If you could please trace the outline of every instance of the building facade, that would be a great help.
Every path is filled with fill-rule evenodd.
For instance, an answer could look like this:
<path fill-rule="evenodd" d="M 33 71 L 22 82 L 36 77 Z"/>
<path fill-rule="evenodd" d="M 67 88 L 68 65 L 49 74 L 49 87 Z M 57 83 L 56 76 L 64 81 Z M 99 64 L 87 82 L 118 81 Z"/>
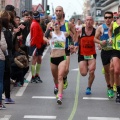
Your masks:
<path fill-rule="evenodd" d="M 90 9 L 91 12 L 90 12 L 93 17 L 95 21 L 102 22 L 104 19 L 104 15 L 105 11 L 109 11 L 116 12 L 118 11 L 119 0 L 91 0 L 90 3 L 91 8 Z"/>
<path fill-rule="evenodd" d="M 32 10 L 32 0 L 0 0 L 0 10 L 6 9 L 5 8 L 6 5 L 11 5 L 15 6 L 15 10 L 16 10 L 18 16 L 22 15 L 21 14 L 21 10 L 22 11 L 26 9 L 27 10 Z"/>
<path fill-rule="evenodd" d="M 83 16 L 83 21 L 87 15 L 90 15 L 90 7 L 91 9 L 90 5 L 90 1 L 92 0 L 86 0 L 84 3 Z"/>
<path fill-rule="evenodd" d="M 0 10 L 3 10 L 5 5 L 5 0 L 0 0 Z"/>

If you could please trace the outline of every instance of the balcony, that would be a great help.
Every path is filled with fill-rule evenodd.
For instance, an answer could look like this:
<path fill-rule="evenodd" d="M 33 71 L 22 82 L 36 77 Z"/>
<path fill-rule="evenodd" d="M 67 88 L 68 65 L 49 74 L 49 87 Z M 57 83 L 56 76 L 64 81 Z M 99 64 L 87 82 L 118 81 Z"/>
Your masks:
<path fill-rule="evenodd" d="M 118 2 L 120 0 L 113 0 L 115 1 L 111 0 L 106 0 L 100 5 L 103 7 L 104 7 L 114 2 Z"/>
<path fill-rule="evenodd" d="M 114 6 L 119 5 L 119 1 L 117 0 L 113 1 L 114 0 L 110 0 L 108 1 L 112 1 L 113 2 L 110 4 L 105 5 L 107 6 L 102 7 L 103 12 L 104 11 L 109 9 L 113 7 Z M 107 3 L 108 0 L 107 1 L 106 1 Z"/>

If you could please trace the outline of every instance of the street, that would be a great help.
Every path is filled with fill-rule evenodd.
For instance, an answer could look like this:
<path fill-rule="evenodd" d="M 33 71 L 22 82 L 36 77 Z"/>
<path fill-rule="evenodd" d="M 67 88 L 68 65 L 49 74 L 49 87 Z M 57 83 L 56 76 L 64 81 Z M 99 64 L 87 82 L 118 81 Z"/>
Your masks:
<path fill-rule="evenodd" d="M 105 81 L 104 76 L 101 71 L 102 67 L 102 65 L 100 56 L 100 52 L 101 51 L 97 50 L 97 62 L 95 76 L 95 80 L 92 87 L 92 94 L 90 95 L 85 95 L 85 91 L 87 86 L 88 78 L 88 76 L 84 77 L 80 76 L 78 69 L 77 54 L 71 55 L 70 69 L 68 77 L 68 87 L 65 91 L 64 89 L 63 98 L 63 104 L 61 105 L 57 105 L 56 97 L 55 96 L 53 92 L 54 88 L 53 80 L 50 68 L 49 59 L 50 54 L 50 50 L 48 49 L 45 54 L 42 62 L 40 74 L 41 78 L 43 81 L 43 83 L 25 83 L 23 87 L 16 87 L 12 88 L 12 97 L 15 101 L 17 103 L 13 104 L 7 104 L 5 105 L 7 109 L 5 110 L 1 110 L 0 113 L 0 120 L 120 120 L 120 105 L 115 103 L 115 98 L 111 99 L 108 99 L 106 93 L 107 89 Z M 26 76 L 29 81 L 30 81 L 31 75 L 29 72 Z"/>

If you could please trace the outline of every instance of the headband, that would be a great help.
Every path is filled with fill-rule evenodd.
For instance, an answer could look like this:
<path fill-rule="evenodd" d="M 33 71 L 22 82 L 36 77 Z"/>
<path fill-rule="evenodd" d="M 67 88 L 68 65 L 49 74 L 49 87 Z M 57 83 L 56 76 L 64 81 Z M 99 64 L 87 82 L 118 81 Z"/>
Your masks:
<path fill-rule="evenodd" d="M 33 15 L 33 18 L 40 18 L 40 14 L 39 14 L 36 16 Z"/>

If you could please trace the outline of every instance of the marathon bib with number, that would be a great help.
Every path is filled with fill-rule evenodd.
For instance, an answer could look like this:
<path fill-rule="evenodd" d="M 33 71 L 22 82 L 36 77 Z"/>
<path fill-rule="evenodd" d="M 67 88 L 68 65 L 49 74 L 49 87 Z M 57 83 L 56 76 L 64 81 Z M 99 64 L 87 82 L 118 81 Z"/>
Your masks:
<path fill-rule="evenodd" d="M 107 41 L 107 48 L 111 48 L 112 50 L 112 44 L 109 43 L 109 41 Z"/>
<path fill-rule="evenodd" d="M 85 61 L 86 60 L 93 59 L 94 58 L 93 55 L 89 55 L 91 56 L 84 56 Z"/>
<path fill-rule="evenodd" d="M 58 35 L 53 32 L 52 33 L 52 37 L 50 41 L 50 45 L 51 49 L 65 49 L 66 39 L 66 38 L 63 32 L 61 32 L 61 35 Z"/>
<path fill-rule="evenodd" d="M 59 41 L 55 40 L 57 41 L 52 41 L 51 46 L 52 49 L 65 49 L 65 41 Z"/>
<path fill-rule="evenodd" d="M 120 40 L 118 40 L 117 43 L 118 48 L 120 49 Z"/>

